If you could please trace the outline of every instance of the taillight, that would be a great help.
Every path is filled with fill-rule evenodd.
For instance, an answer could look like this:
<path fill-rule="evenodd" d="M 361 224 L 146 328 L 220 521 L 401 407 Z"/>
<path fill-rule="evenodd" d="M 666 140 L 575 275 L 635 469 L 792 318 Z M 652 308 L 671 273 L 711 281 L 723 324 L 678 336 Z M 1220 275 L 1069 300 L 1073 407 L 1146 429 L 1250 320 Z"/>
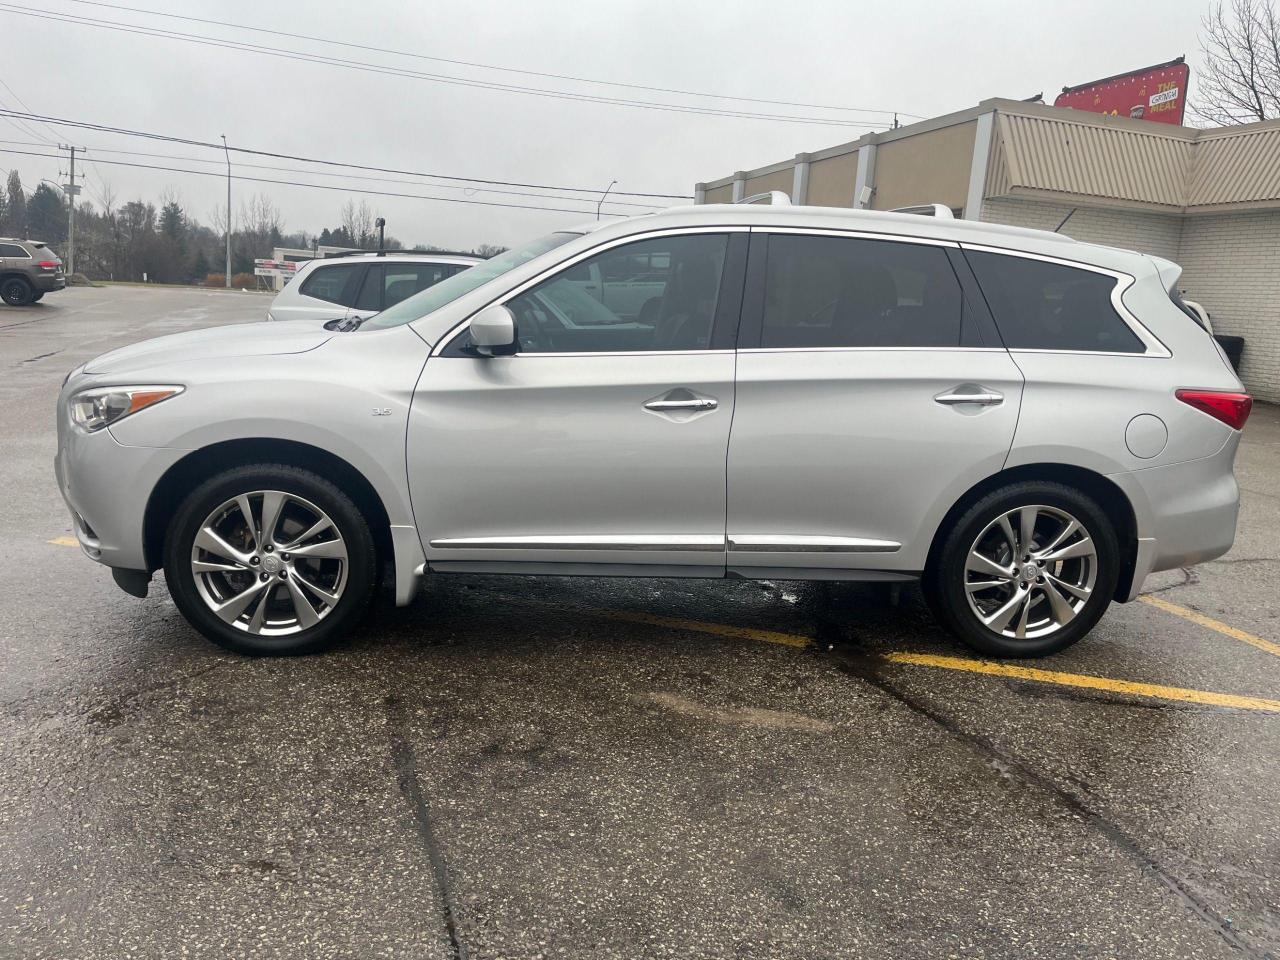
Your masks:
<path fill-rule="evenodd" d="M 41 268 L 50 269 L 54 269 L 61 266 L 60 261 L 40 261 L 37 265 Z"/>
<path fill-rule="evenodd" d="M 1236 430 L 1242 429 L 1250 414 L 1253 402 L 1252 397 L 1245 393 L 1183 389 L 1177 389 L 1175 396 L 1181 401 L 1215 418 Z"/>

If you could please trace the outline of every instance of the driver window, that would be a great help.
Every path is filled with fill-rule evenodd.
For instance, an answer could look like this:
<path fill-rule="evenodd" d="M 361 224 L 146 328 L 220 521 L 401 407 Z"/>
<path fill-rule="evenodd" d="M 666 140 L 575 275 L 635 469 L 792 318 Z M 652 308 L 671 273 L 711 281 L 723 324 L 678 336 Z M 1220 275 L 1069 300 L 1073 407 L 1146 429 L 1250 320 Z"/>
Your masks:
<path fill-rule="evenodd" d="M 656 238 L 619 246 L 576 264 L 505 303 L 515 316 L 520 353 L 667 351 L 706 349 L 709 345 L 728 242 L 725 234 L 699 234 Z"/>

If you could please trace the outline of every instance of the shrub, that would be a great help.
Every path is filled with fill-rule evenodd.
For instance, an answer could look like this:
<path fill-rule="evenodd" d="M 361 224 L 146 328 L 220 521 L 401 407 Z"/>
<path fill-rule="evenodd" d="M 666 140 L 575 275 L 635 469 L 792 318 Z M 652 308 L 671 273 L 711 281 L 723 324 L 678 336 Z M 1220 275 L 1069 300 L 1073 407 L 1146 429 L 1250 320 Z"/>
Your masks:
<path fill-rule="evenodd" d="M 253 273 L 237 273 L 232 275 L 232 280 L 231 287 L 236 288 L 258 289 L 258 277 Z"/>
<path fill-rule="evenodd" d="M 223 287 L 225 284 L 225 274 L 221 273 L 209 273 L 204 280 L 204 286 L 209 287 Z"/>

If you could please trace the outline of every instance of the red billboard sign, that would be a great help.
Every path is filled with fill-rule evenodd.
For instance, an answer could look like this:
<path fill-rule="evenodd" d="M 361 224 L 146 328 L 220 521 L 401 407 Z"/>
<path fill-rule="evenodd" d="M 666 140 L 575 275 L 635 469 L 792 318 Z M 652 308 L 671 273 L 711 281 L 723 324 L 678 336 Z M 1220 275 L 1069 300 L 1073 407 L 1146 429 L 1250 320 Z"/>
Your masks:
<path fill-rule="evenodd" d="M 1065 87 L 1053 105 L 1116 116 L 1123 116 L 1177 125 L 1183 122 L 1190 68 L 1180 56 L 1179 59 L 1074 87 Z"/>

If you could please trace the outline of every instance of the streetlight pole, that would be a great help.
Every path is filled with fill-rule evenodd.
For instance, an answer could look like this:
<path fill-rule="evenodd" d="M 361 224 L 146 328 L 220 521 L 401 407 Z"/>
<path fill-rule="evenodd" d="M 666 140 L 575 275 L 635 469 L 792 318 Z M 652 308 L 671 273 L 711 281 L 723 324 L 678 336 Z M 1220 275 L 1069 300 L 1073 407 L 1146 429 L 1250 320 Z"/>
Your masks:
<path fill-rule="evenodd" d="M 604 202 L 612 188 L 612 187 L 619 182 L 616 179 L 611 182 L 602 195 L 597 205 L 597 220 L 600 220 L 601 216 L 601 209 Z"/>
<path fill-rule="evenodd" d="M 225 263 L 224 280 L 226 289 L 231 287 L 231 184 L 231 168 L 225 133 L 221 137 L 224 147 L 224 155 L 226 160 L 227 174 L 227 198 L 225 244 Z"/>

